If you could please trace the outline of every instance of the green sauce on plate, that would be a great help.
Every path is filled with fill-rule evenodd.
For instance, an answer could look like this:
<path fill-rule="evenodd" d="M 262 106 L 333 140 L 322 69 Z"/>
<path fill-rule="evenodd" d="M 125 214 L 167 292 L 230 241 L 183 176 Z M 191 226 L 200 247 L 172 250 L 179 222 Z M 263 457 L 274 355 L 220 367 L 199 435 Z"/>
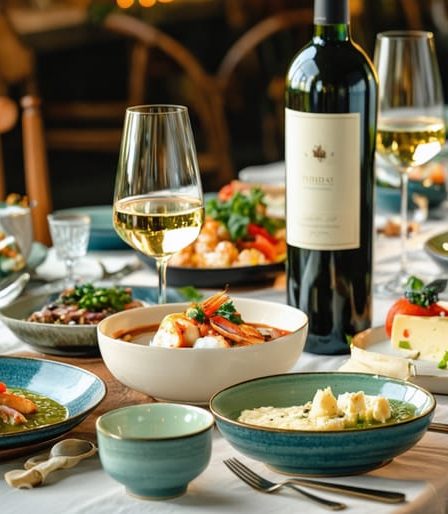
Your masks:
<path fill-rule="evenodd" d="M 26 414 L 27 422 L 21 425 L 13 425 L 0 422 L 0 434 L 22 432 L 57 423 L 65 420 L 68 416 L 67 408 L 50 398 L 22 388 L 8 388 L 8 391 L 24 397 L 34 402 L 38 406 L 38 411 L 33 414 Z"/>

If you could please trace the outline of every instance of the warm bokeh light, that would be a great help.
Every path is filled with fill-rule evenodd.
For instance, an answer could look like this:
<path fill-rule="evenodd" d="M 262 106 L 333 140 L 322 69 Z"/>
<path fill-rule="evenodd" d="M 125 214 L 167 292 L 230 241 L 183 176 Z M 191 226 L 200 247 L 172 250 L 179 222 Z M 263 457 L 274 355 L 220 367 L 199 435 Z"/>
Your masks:
<path fill-rule="evenodd" d="M 161 3 L 170 3 L 174 0 L 158 0 L 160 4 Z"/>
<path fill-rule="evenodd" d="M 124 9 L 130 8 L 134 4 L 134 0 L 116 0 L 117 6 Z"/>
<path fill-rule="evenodd" d="M 138 0 L 140 5 L 143 7 L 150 7 L 154 6 L 157 1 L 158 0 Z"/>

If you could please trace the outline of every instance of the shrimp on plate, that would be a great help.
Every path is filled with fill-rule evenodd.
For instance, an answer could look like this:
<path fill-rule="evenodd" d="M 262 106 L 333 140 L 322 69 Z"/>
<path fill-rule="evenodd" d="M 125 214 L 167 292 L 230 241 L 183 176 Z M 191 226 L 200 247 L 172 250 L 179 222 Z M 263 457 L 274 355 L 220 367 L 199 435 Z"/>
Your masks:
<path fill-rule="evenodd" d="M 259 330 L 254 326 L 243 322 L 226 291 L 223 291 L 212 296 L 203 302 L 191 305 L 184 313 L 177 313 L 169 314 L 162 320 L 156 333 L 150 344 L 154 346 L 173 348 L 183 348 L 187 347 L 202 348 L 228 348 L 234 346 L 240 346 L 260 344 L 272 338 L 267 332 L 271 327 L 263 327 L 263 330 Z M 273 329 L 278 334 L 283 335 L 287 332 Z"/>
<path fill-rule="evenodd" d="M 0 382 L 0 421 L 6 424 L 15 425 L 23 424 L 27 422 L 25 414 L 34 414 L 37 410 L 37 406 L 33 401 L 8 391 L 5 384 Z"/>

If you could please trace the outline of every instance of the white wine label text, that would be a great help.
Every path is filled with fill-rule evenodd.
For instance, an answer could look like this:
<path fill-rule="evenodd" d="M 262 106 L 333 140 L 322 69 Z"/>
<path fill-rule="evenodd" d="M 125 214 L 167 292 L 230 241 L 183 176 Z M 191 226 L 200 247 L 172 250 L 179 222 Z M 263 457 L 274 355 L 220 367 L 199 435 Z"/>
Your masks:
<path fill-rule="evenodd" d="M 327 114 L 305 113 L 286 108 L 285 114 L 286 130 L 285 160 L 286 164 L 286 195 L 287 241 L 289 245 L 312 250 L 331 250 L 354 249 L 360 246 L 360 113 Z"/>

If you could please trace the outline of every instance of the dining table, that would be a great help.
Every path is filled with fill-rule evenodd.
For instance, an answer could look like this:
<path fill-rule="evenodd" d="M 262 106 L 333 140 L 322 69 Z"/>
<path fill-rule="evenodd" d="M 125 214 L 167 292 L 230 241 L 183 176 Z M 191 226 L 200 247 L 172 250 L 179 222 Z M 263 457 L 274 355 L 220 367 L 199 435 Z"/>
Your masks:
<path fill-rule="evenodd" d="M 277 481 L 285 477 L 259 462 L 242 455 L 225 440 L 215 427 L 211 460 L 205 471 L 190 483 L 186 495 L 163 501 L 142 500 L 126 494 L 125 487 L 106 474 L 97 455 L 81 462 L 76 468 L 54 472 L 43 486 L 32 489 L 17 489 L 9 487 L 4 480 L 0 480 L 0 511 L 6 514 L 97 513 L 217 514 L 226 513 L 320 513 L 326 510 L 294 491 L 285 489 L 275 494 L 266 494 L 253 490 L 229 471 L 222 460 L 235 456 L 267 478 Z M 388 504 L 321 491 L 317 494 L 329 499 L 343 501 L 347 506 L 347 512 L 369 514 L 404 513 L 440 514 L 448 512 L 448 434 L 428 431 L 416 445 L 380 468 L 363 474 L 321 479 L 351 485 L 402 492 L 406 495 L 406 502 L 397 504 Z M 67 362 L 94 372 L 104 380 L 108 390 L 105 400 L 79 425 L 63 436 L 84 438 L 95 442 L 95 421 L 100 414 L 120 406 L 155 401 L 144 394 L 130 390 L 115 379 L 105 367 L 100 357 L 66 357 L 39 354 L 0 324 L 0 354 L 23 355 Z M 448 231 L 448 202 L 445 202 L 420 224 L 420 230 L 409 239 L 409 259 L 412 274 L 439 277 L 444 272 L 424 251 L 424 242 L 433 235 Z M 376 234 L 374 249 L 374 283 L 379 283 L 399 268 L 400 239 Z M 110 270 L 117 269 L 127 262 L 137 259 L 133 250 L 102 250 L 88 253 L 78 264 L 77 272 L 93 281 L 100 270 L 98 259 Z M 286 303 L 285 283 L 281 278 L 267 283 L 232 286 L 230 291 L 233 296 L 248 297 Z M 347 355 L 317 355 L 303 352 L 291 372 L 329 371 L 338 369 L 347 359 Z M 30 452 L 39 453 L 41 449 L 28 448 L 0 455 L 0 476 L 10 470 L 21 468 Z M 156 286 L 157 278 L 154 269 L 145 267 L 119 280 L 122 284 Z M 40 275 L 49 278 L 63 275 L 65 269 L 50 247 L 46 260 L 37 270 Z M 380 296 L 375 292 L 373 296 L 373 326 L 383 325 L 386 313 L 394 298 Z M 434 421 L 448 424 L 448 396 L 436 394 L 437 403 Z M 192 284 L 207 296 L 216 290 L 202 290 L 200 284 Z M 377 224 L 383 223 L 382 215 L 376 215 Z"/>

